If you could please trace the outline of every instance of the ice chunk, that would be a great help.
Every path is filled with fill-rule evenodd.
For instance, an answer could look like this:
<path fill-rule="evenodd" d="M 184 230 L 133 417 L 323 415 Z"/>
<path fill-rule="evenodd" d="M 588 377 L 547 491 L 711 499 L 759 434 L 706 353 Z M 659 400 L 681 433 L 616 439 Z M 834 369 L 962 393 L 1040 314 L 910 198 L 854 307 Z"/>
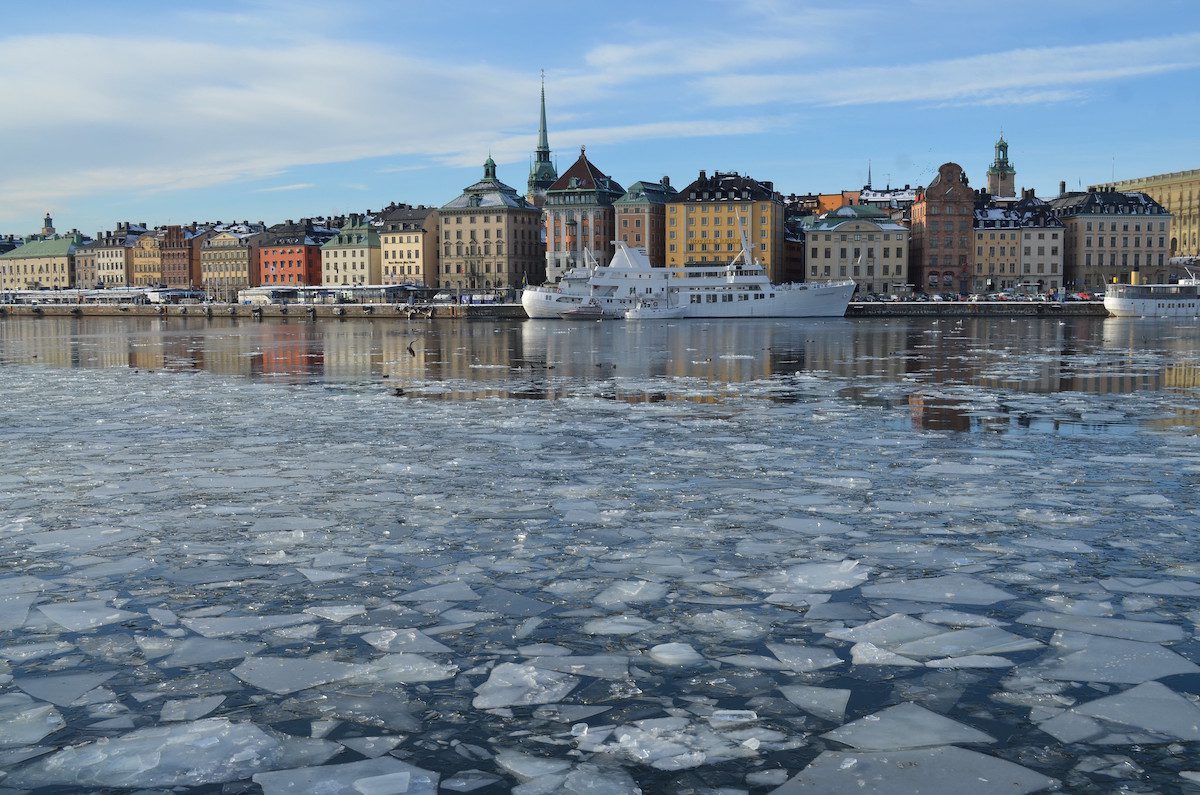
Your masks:
<path fill-rule="evenodd" d="M 807 535 L 840 535 L 848 532 L 851 528 L 841 523 L 824 518 L 794 517 L 786 517 L 769 521 L 767 525 L 792 533 L 799 533 Z"/>
<path fill-rule="evenodd" d="M 669 589 L 665 584 L 640 580 L 615 582 L 607 588 L 600 592 L 593 600 L 596 605 L 607 610 L 619 609 L 630 603 L 642 603 L 658 601 L 666 595 Z"/>
<path fill-rule="evenodd" d="M 470 792 L 502 781 L 501 777 L 476 769 L 471 769 L 457 772 L 452 776 L 441 781 L 441 789 L 452 792 Z"/>
<path fill-rule="evenodd" d="M 67 674 L 17 678 L 12 682 L 16 687 L 36 698 L 61 706 L 67 706 L 79 698 L 113 677 L 115 673 L 97 673 Z"/>
<path fill-rule="evenodd" d="M 1015 764 L 973 751 L 950 746 L 918 750 L 876 752 L 823 752 L 804 770 L 781 787 L 773 791 L 771 795 L 807 795 L 819 793 L 855 793 L 859 795 L 993 795 L 1025 795 L 1057 786 L 1058 781 Z"/>
<path fill-rule="evenodd" d="M 1126 577 L 1116 577 L 1100 580 L 1100 585 L 1109 591 L 1121 593 L 1134 593 L 1173 596 L 1200 597 L 1200 582 L 1194 582 L 1183 580 L 1156 580 L 1144 578 Z"/>
<path fill-rule="evenodd" d="M 855 587 L 868 580 L 870 568 L 861 565 L 857 560 L 843 560 L 835 563 L 807 563 L 789 567 L 783 574 L 786 590 L 817 591 L 815 592 L 838 591 Z"/>
<path fill-rule="evenodd" d="M 182 619 L 181 623 L 193 631 L 207 638 L 218 638 L 243 634 L 259 633 L 274 629 L 293 626 L 313 621 L 313 617 L 303 613 L 297 614 L 237 616 L 226 616 Z"/>
<path fill-rule="evenodd" d="M 296 571 L 312 583 L 317 584 L 339 580 L 351 576 L 350 572 L 344 572 L 298 567 Z"/>
<path fill-rule="evenodd" d="M 452 653 L 452 649 L 437 641 L 415 628 L 381 630 L 362 635 L 363 640 L 381 651 L 420 653 Z"/>
<path fill-rule="evenodd" d="M 880 583 L 862 587 L 861 591 L 867 598 L 885 598 L 924 602 L 937 602 L 968 605 L 987 605 L 1014 598 L 1012 594 L 967 575 L 954 574 L 940 577 Z"/>
<path fill-rule="evenodd" d="M 707 726 L 691 723 L 688 719 L 680 717 L 668 717 L 635 721 L 632 725 L 618 726 L 612 733 L 614 739 L 599 746 L 591 745 L 592 749 L 608 755 L 622 757 L 632 762 L 651 766 L 661 770 L 683 770 L 707 764 L 717 764 L 732 759 L 755 756 L 757 752 L 742 741 L 754 738 L 743 736 L 738 730 L 718 732 Z M 752 733 L 773 734 L 761 729 L 752 729 Z"/>
<path fill-rule="evenodd" d="M 613 680 L 628 678 L 628 658 L 622 655 L 592 655 L 590 656 L 556 656 L 538 657 L 531 659 L 528 663 L 539 668 L 577 675 Z"/>
<path fill-rule="evenodd" d="M 463 601 L 475 601 L 481 599 L 480 595 L 473 591 L 467 583 L 459 581 L 455 581 L 417 590 L 400 596 L 394 597 L 396 601 L 407 602 Z"/>
<path fill-rule="evenodd" d="M 999 626 L 1002 622 L 985 616 L 948 609 L 940 609 L 921 614 L 921 619 L 926 622 L 956 627 L 968 627 Z"/>
<path fill-rule="evenodd" d="M 366 612 L 366 608 L 362 605 L 346 604 L 340 605 L 329 605 L 312 607 L 306 608 L 303 612 L 308 614 L 317 616 L 335 622 L 341 622 L 355 616 L 360 615 Z"/>
<path fill-rule="evenodd" d="M 308 658 L 261 657 L 250 657 L 231 671 L 234 675 L 251 685 L 270 692 L 282 695 L 333 682 L 363 676 L 369 672 L 369 666 Z"/>
<path fill-rule="evenodd" d="M 232 659 L 240 659 L 258 652 L 265 648 L 265 644 L 252 642 L 191 637 L 185 639 L 177 645 L 167 658 L 156 664 L 167 668 L 191 666 Z"/>
<path fill-rule="evenodd" d="M 990 735 L 940 715 L 911 702 L 906 702 L 885 709 L 825 733 L 823 737 L 863 750 L 897 750 L 965 743 L 991 743 L 996 741 Z"/>
<path fill-rule="evenodd" d="M 1065 743 L 1082 742 L 1101 745 L 1166 743 L 1175 741 L 1194 742 L 1200 739 L 1200 707 L 1158 682 L 1151 681 L 1136 686 L 1118 694 L 1097 699 L 1076 707 L 1041 723 L 1040 728 Z"/>
<path fill-rule="evenodd" d="M 171 700 L 164 703 L 160 712 L 160 721 L 164 722 L 181 721 L 193 721 L 208 715 L 225 701 L 225 696 L 218 695 L 185 700 Z"/>
<path fill-rule="evenodd" d="M 1176 625 L 1112 618 L 1072 615 L 1043 611 L 1030 611 L 1015 619 L 1020 623 L 1036 626 L 1048 627 L 1138 641 L 1160 643 L 1180 640 L 1184 637 L 1182 628 Z"/>
<path fill-rule="evenodd" d="M 551 609 L 551 605 L 538 600 L 496 587 L 489 587 L 482 592 L 482 601 L 489 609 L 506 616 L 523 617 L 530 617 L 539 615 Z"/>
<path fill-rule="evenodd" d="M 417 654 L 398 653 L 386 655 L 367 664 L 368 670 L 355 678 L 364 681 L 387 683 L 412 683 L 444 680 L 452 677 L 459 671 L 455 664 L 444 665 Z"/>
<path fill-rule="evenodd" d="M 40 605 L 36 608 L 57 624 L 72 632 L 82 632 L 106 625 L 137 618 L 140 614 L 111 607 L 102 600 L 82 600 L 84 601 Z"/>
<path fill-rule="evenodd" d="M 7 748 L 34 744 L 66 725 L 60 713 L 54 706 L 35 701 L 23 693 L 7 693 L 0 696 L 0 747 Z"/>
<path fill-rule="evenodd" d="M 29 788 L 56 786 L 93 789 L 104 787 L 124 788 L 185 787 L 242 780 L 260 771 L 296 765 L 321 764 L 340 750 L 338 744 L 322 740 L 294 738 L 267 732 L 251 723 L 233 723 L 226 719 L 210 718 L 202 720 L 136 730 L 115 738 L 108 738 L 64 748 L 51 755 L 11 772 L 4 782 L 6 786 Z"/>
<path fill-rule="evenodd" d="M 1050 643 L 1056 650 L 1038 666 L 1036 672 L 1040 677 L 1058 680 L 1137 684 L 1176 674 L 1200 672 L 1200 667 L 1177 654 L 1156 644 L 1058 630 Z"/>
<path fill-rule="evenodd" d="M 688 621 L 697 631 L 734 640 L 753 640 L 763 637 L 768 629 L 750 613 L 742 611 L 731 611 L 715 610 L 711 612 L 693 614 Z"/>
<path fill-rule="evenodd" d="M 892 647 L 897 654 L 913 657 L 947 657 L 971 655 L 994 655 L 1041 648 L 1043 644 L 1036 640 L 1016 635 L 996 627 L 979 627 L 951 631 L 912 641 Z"/>
<path fill-rule="evenodd" d="M 786 699 L 808 713 L 828 721 L 839 723 L 843 720 L 846 707 L 851 694 L 851 690 L 818 687 L 803 685 L 788 685 L 778 688 Z"/>
<path fill-rule="evenodd" d="M 704 662 L 704 658 L 689 644 L 676 642 L 655 645 L 649 649 L 649 656 L 655 661 L 663 665 L 682 666 L 695 666 Z"/>
<path fill-rule="evenodd" d="M 391 751 L 403 741 L 403 737 L 373 736 L 369 737 L 354 737 L 344 738 L 337 740 L 344 746 L 368 758 L 376 758 Z"/>
<path fill-rule="evenodd" d="M 300 793 L 316 793 L 326 795 L 437 795 L 440 774 L 408 764 L 391 756 L 348 763 L 259 773 L 253 776 L 253 781 L 262 787 L 264 795 L 296 795 Z"/>
<path fill-rule="evenodd" d="M 1083 554 L 1096 552 L 1095 548 L 1082 541 L 1077 540 L 1029 537 L 1024 539 L 1015 539 L 1016 544 L 1028 547 L 1062 553 Z"/>
<path fill-rule="evenodd" d="M 878 665 L 899 666 L 920 667 L 922 663 L 886 650 L 867 642 L 863 642 L 854 645 L 851 649 L 852 665 Z"/>
<path fill-rule="evenodd" d="M 573 690 L 580 680 L 575 676 L 545 669 L 529 664 L 502 663 L 493 668 L 487 680 L 477 688 L 473 704 L 476 709 L 487 709 L 512 706 L 553 703 L 560 700 Z"/>
<path fill-rule="evenodd" d="M 841 664 L 842 660 L 832 649 L 780 643 L 767 643 L 767 648 L 783 665 L 784 670 L 802 673 L 820 670 Z"/>
<path fill-rule="evenodd" d="M 30 607 L 39 594 L 33 593 L 10 593 L 0 595 L 0 631 L 9 631 L 21 628 L 27 619 Z"/>
<path fill-rule="evenodd" d="M 895 613 L 886 617 L 851 628 L 833 630 L 826 633 L 829 638 L 857 643 L 868 643 L 882 647 L 889 647 L 910 641 L 939 634 L 945 632 L 943 627 L 929 624 L 906 615 Z"/>
<path fill-rule="evenodd" d="M 582 628 L 583 633 L 599 635 L 631 635 L 654 627 L 653 623 L 636 616 L 623 615 L 604 618 L 594 619 L 585 623 Z"/>
<path fill-rule="evenodd" d="M 967 655 L 963 656 L 933 659 L 926 662 L 927 667 L 935 668 L 960 669 L 971 668 L 1000 668 L 1013 667 L 1015 663 L 1003 657 L 984 655 Z"/>

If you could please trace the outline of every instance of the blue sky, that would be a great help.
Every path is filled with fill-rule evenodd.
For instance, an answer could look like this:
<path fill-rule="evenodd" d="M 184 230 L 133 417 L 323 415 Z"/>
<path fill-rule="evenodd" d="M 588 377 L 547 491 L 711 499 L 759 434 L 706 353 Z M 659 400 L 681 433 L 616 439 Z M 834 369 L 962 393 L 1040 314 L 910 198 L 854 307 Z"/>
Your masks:
<path fill-rule="evenodd" d="M 740 170 L 790 192 L 830 192 L 862 186 L 870 159 L 875 184 L 925 184 L 943 161 L 964 165 L 974 186 L 982 183 L 1001 127 L 1021 185 L 1052 195 L 1061 178 L 1074 185 L 1200 167 L 1200 20 L 1196 0 L 985 2 L 910 0 L 807 3 L 801 0 L 611 2 L 587 4 L 274 0 L 196 3 L 52 1 L 6 4 L 0 45 L 0 233 L 31 233 L 49 209 L 60 229 L 105 230 L 116 221 L 275 220 L 380 207 L 391 201 L 442 205 L 477 177 L 489 152 L 498 160 L 500 178 L 523 191 L 536 134 L 539 69 L 546 69 L 550 142 L 561 171 L 586 143 L 590 159 L 623 184 L 667 175 L 681 187 L 701 170 Z"/>

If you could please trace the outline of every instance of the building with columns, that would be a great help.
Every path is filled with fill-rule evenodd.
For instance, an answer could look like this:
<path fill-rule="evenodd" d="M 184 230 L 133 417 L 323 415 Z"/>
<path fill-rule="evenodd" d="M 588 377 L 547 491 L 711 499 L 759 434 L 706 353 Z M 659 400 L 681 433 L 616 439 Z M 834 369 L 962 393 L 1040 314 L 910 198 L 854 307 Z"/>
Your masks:
<path fill-rule="evenodd" d="M 567 270 L 585 264 L 584 250 L 588 250 L 600 265 L 605 265 L 611 260 L 615 236 L 615 215 L 614 202 L 624 195 L 624 189 L 587 159 L 585 147 L 581 146 L 579 158 L 547 189 L 545 206 L 546 241 L 545 252 L 547 281 L 557 281 Z"/>
<path fill-rule="evenodd" d="M 527 199 L 531 204 L 540 208 L 545 204 L 547 192 L 558 178 L 557 170 L 551 160 L 551 152 L 548 141 L 545 98 L 544 76 L 541 89 L 540 120 L 537 146 L 527 182 Z"/>
<path fill-rule="evenodd" d="M 1171 216 L 1172 235 L 1168 240 L 1168 257 L 1177 259 L 1177 273 L 1182 274 L 1182 265 L 1189 264 L 1194 267 L 1200 264 L 1200 169 L 1187 170 L 1090 186 L 1089 191 L 1097 191 L 1112 188 L 1119 192 L 1143 192 L 1165 209 Z"/>
<path fill-rule="evenodd" d="M 810 282 L 855 281 L 859 293 L 888 294 L 908 292 L 909 288 L 908 265 L 908 229 L 895 221 L 884 210 L 864 205 L 847 205 L 819 216 L 805 218 L 802 224 L 804 244 L 807 248 L 804 261 L 804 280 Z"/>
<path fill-rule="evenodd" d="M 917 292 L 970 292 L 970 263 L 974 237 L 974 219 L 975 195 L 961 166 L 955 163 L 946 163 L 938 168 L 938 173 L 911 206 L 910 249 L 909 259 L 911 280 Z"/>
<path fill-rule="evenodd" d="M 540 237 L 542 228 L 542 211 L 498 179 L 495 161 L 490 156 L 485 163 L 483 179 L 465 188 L 460 195 L 438 211 L 442 246 L 437 284 L 441 287 L 456 289 L 494 288 L 513 289 L 529 284 L 540 284 L 545 278 L 545 259 Z"/>
<path fill-rule="evenodd" d="M 653 267 L 663 267 L 666 261 L 665 248 L 666 205 L 678 192 L 671 185 L 668 177 L 664 176 L 658 182 L 640 181 L 633 183 L 622 197 L 614 202 L 616 230 L 617 238 L 627 246 L 644 250 Z"/>
<path fill-rule="evenodd" d="M 1008 159 L 1008 145 L 1002 134 L 995 144 L 995 155 L 993 163 L 987 171 L 987 192 L 997 199 L 1016 201 L 1015 182 L 1015 169 Z"/>

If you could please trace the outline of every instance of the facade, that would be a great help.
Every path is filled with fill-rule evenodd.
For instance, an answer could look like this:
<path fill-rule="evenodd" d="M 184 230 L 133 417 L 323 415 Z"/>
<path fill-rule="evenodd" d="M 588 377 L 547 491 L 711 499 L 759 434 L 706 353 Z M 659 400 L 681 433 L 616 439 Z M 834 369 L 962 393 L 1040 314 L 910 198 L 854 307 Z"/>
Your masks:
<path fill-rule="evenodd" d="M 77 248 L 83 243 L 83 238 L 76 232 L 65 236 L 54 234 L 46 239 L 31 238 L 20 246 L 0 255 L 0 289 L 64 289 L 72 287 L 71 279 L 74 272 L 74 259 Z"/>
<path fill-rule="evenodd" d="M 380 212 L 379 219 L 383 229 L 380 233 L 382 266 L 382 285 L 407 284 L 436 287 L 439 259 L 439 214 L 435 208 L 423 206 L 393 205 Z"/>
<path fill-rule="evenodd" d="M 73 261 L 74 272 L 71 281 L 71 286 L 83 289 L 92 289 L 96 287 L 98 281 L 97 258 L 97 241 L 89 240 L 80 243 L 76 248 L 75 255 Z"/>
<path fill-rule="evenodd" d="M 864 186 L 859 197 L 859 204 L 876 208 L 884 211 L 896 221 L 908 215 L 912 205 L 924 188 L 920 186 L 913 187 L 906 184 L 902 187 L 893 188 L 889 185 L 881 189 L 874 188 L 870 185 Z"/>
<path fill-rule="evenodd" d="M 286 222 L 272 226 L 266 234 L 259 248 L 258 275 L 258 285 L 275 285 L 316 286 L 322 285 L 322 247 L 336 232 L 322 223 L 302 218 L 298 223 L 289 218 Z"/>
<path fill-rule="evenodd" d="M 805 251 L 805 280 L 812 282 L 842 281 L 849 278 L 857 283 L 859 293 L 888 294 L 907 292 L 910 288 L 908 269 L 908 229 L 891 219 L 887 213 L 874 207 L 847 205 L 837 210 L 805 219 L 802 225 Z"/>
<path fill-rule="evenodd" d="M 938 174 L 919 195 L 911 207 L 911 231 L 909 258 L 910 277 L 917 291 L 942 292 L 970 292 L 970 262 L 974 239 L 973 230 L 975 195 L 961 166 L 954 163 L 946 163 L 939 167 Z"/>
<path fill-rule="evenodd" d="M 236 302 L 238 290 L 260 286 L 259 248 L 268 237 L 262 225 L 240 224 L 221 229 L 203 239 L 200 250 L 200 286 L 211 299 L 228 302 Z"/>
<path fill-rule="evenodd" d="M 585 148 L 581 146 L 579 158 L 547 189 L 544 208 L 546 229 L 545 265 L 547 281 L 557 281 L 567 270 L 585 264 L 584 251 L 588 250 L 600 265 L 605 265 L 611 260 L 615 235 L 615 203 L 626 191 L 587 159 Z"/>
<path fill-rule="evenodd" d="M 437 286 L 455 289 L 491 288 L 518 288 L 528 284 L 540 284 L 545 278 L 545 256 L 541 241 L 542 211 L 497 178 L 495 162 L 489 157 L 485 163 L 483 179 L 469 186 L 457 197 L 439 210 L 442 248 Z"/>
<path fill-rule="evenodd" d="M 984 191 L 976 208 L 974 225 L 975 249 L 972 261 L 972 292 L 983 293 L 1019 288 L 1025 291 L 1047 292 L 1056 291 L 1061 287 L 1065 243 L 1063 225 L 1050 210 L 1048 203 L 1035 197 L 1032 191 L 1023 191 L 1023 198 L 1015 203 L 998 204 Z"/>
<path fill-rule="evenodd" d="M 381 246 L 379 237 L 368 217 L 353 212 L 347 221 L 321 248 L 323 285 L 379 285 L 382 277 L 381 262 Z"/>
<path fill-rule="evenodd" d="M 697 178 L 667 203 L 666 267 L 681 267 L 691 263 L 730 262 L 742 249 L 738 231 L 738 218 L 742 221 L 751 249 L 750 255 L 765 267 L 772 282 L 778 283 L 786 280 L 784 203 L 771 182 L 763 182 L 732 172 L 715 172 L 711 177 L 701 170 Z"/>
<path fill-rule="evenodd" d="M 1172 235 L 1168 238 L 1168 256 L 1174 258 L 1184 258 L 1194 260 L 1200 257 L 1200 168 L 1092 186 L 1089 190 L 1094 191 L 1112 188 L 1120 192 L 1143 192 L 1164 208 L 1171 216 Z"/>
<path fill-rule="evenodd" d="M 1110 188 L 1098 191 L 1064 193 L 1050 202 L 1050 210 L 1064 226 L 1064 280 L 1067 287 L 1077 290 L 1101 290 L 1110 282 L 1128 282 L 1133 270 L 1138 269 L 1144 282 L 1166 282 L 1173 273 L 1168 258 L 1172 229 L 1170 213 L 1147 194 L 1139 192 L 1123 192 Z"/>
<path fill-rule="evenodd" d="M 203 281 L 200 266 L 200 255 L 203 242 L 212 234 L 212 230 L 199 228 L 194 223 L 189 226 L 170 225 L 164 228 L 160 245 L 162 282 L 172 288 L 198 289 Z"/>
<path fill-rule="evenodd" d="M 131 250 L 131 276 L 132 286 L 141 287 L 157 286 L 163 284 L 162 265 L 162 242 L 164 234 L 164 230 L 155 230 L 141 234 Z"/>
<path fill-rule="evenodd" d="M 623 196 L 614 202 L 615 219 L 617 239 L 621 240 L 627 247 L 643 249 L 646 253 L 653 267 L 664 267 L 666 260 L 666 203 L 678 193 L 670 184 L 668 177 L 664 176 L 657 182 L 639 181 L 632 184 Z"/>
<path fill-rule="evenodd" d="M 543 79 L 541 93 L 539 134 L 537 147 L 527 182 L 527 199 L 531 204 L 540 208 L 545 204 L 547 191 L 558 179 L 557 171 L 551 160 L 551 152 L 548 141 L 545 101 L 545 88 Z"/>
<path fill-rule="evenodd" d="M 140 236 L 146 233 L 146 224 L 132 224 L 128 222 L 119 222 L 116 230 L 98 235 L 96 241 L 96 265 L 98 282 L 105 287 L 114 287 L 133 286 L 133 250 Z"/>
<path fill-rule="evenodd" d="M 1008 145 L 1002 134 L 995 144 L 995 155 L 993 163 L 987 172 L 987 192 L 1000 200 L 1016 198 L 1015 185 L 1015 169 L 1008 159 Z"/>

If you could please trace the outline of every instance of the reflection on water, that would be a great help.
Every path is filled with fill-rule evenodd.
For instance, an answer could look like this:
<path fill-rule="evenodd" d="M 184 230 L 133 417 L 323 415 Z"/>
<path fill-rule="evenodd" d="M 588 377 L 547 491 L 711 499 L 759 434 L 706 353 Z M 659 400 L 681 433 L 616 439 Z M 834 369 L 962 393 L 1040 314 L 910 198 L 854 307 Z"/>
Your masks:
<path fill-rule="evenodd" d="M 1200 324 L 1145 320 L 997 318 L 954 319 L 685 321 L 666 323 L 511 321 L 289 321 L 273 323 L 199 318 L 44 318 L 0 319 L 0 363 L 79 368 L 122 367 L 157 370 L 196 370 L 289 382 L 383 382 L 404 387 L 405 396 L 460 400 L 482 398 L 555 399 L 578 394 L 581 384 L 597 396 L 630 402 L 713 401 L 737 392 L 740 384 L 774 379 L 785 382 L 761 395 L 775 401 L 795 400 L 804 390 L 787 380 L 812 376 L 851 380 L 841 397 L 866 405 L 908 405 L 913 425 L 927 430 L 1081 432 L 1118 423 L 1056 418 L 1051 421 L 996 406 L 983 410 L 939 391 L 958 385 L 1036 394 L 1071 392 L 1118 393 L 1158 390 L 1194 390 L 1200 387 Z M 1178 416 L 1154 418 L 1156 424 L 1195 426 L 1196 415 L 1183 408 Z"/>

